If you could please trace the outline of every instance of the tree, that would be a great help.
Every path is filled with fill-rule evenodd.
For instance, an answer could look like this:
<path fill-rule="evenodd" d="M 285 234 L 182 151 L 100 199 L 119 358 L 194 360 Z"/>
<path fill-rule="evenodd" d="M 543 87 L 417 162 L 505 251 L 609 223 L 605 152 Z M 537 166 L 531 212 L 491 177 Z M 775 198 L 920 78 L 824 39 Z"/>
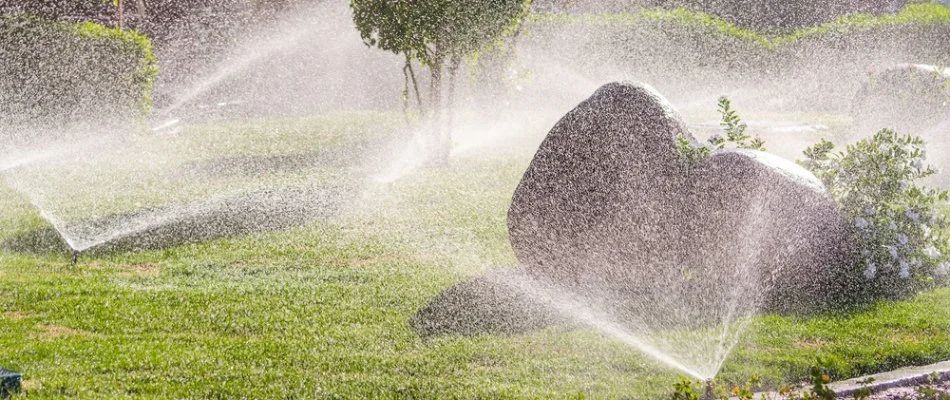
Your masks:
<path fill-rule="evenodd" d="M 462 61 L 516 28 L 529 10 L 532 0 L 351 0 L 354 22 L 364 42 L 369 46 L 404 55 L 406 59 L 407 91 L 409 78 L 415 80 L 411 61 L 416 60 L 429 69 L 430 75 L 428 118 L 433 127 L 430 139 L 432 154 L 436 162 L 443 163 L 447 161 L 450 147 L 450 132 L 445 125 L 443 101 L 447 96 L 450 126 L 454 97 L 456 75 Z M 443 93 L 443 78 L 447 68 L 449 75 L 448 95 Z"/>

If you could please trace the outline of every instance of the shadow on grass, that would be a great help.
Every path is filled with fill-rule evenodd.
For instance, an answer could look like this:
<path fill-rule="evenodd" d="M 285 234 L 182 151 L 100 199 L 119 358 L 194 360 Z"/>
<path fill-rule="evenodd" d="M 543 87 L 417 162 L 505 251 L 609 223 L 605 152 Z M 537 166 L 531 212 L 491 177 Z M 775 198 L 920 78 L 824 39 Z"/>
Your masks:
<path fill-rule="evenodd" d="M 332 219 L 341 213 L 346 202 L 352 195 L 352 190 L 339 188 L 312 187 L 262 191 L 241 196 L 206 202 L 145 210 L 133 213 L 115 215 L 72 225 L 67 228 L 75 242 L 92 244 L 84 253 L 98 255 L 130 251 L 156 250 L 221 238 L 236 237 L 262 232 L 282 230 L 302 226 L 314 221 Z M 70 248 L 54 228 L 48 227 L 22 234 L 0 242 L 0 250 L 31 254 L 47 255 L 54 253 L 70 253 Z"/>
<path fill-rule="evenodd" d="M 427 338 L 443 335 L 456 336 L 476 336 L 486 334 L 512 335 L 524 333 L 550 326 L 568 324 L 568 321 L 543 302 L 500 282 L 505 282 L 508 272 L 501 270 L 494 270 L 484 276 L 456 284 L 446 289 L 410 318 L 409 324 L 418 335 Z"/>

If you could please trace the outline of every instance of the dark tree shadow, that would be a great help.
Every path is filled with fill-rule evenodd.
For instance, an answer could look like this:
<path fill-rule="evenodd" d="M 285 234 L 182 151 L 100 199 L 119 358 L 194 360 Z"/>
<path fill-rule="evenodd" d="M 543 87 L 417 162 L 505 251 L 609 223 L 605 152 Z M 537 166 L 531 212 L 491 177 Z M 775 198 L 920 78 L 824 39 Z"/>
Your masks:
<path fill-rule="evenodd" d="M 497 270 L 477 278 L 451 286 L 438 295 L 409 319 L 409 323 L 416 333 L 423 337 L 431 337 L 441 335 L 474 336 L 485 334 L 498 334 L 507 335 L 524 333 L 546 327 L 558 325 L 567 325 L 568 321 L 543 302 L 534 299 L 525 293 L 503 283 L 508 277 L 508 272 Z"/>
<path fill-rule="evenodd" d="M 0 250 L 10 252 L 37 255 L 47 255 L 57 253 L 64 254 L 68 254 L 72 251 L 69 246 L 56 230 L 51 227 L 43 227 L 0 241 Z"/>
<path fill-rule="evenodd" d="M 248 195 L 177 207 L 159 208 L 133 213 L 109 216 L 70 227 L 71 231 L 103 236 L 107 240 L 88 249 L 83 253 L 98 255 L 130 251 L 156 250 L 221 238 L 242 236 L 261 232 L 282 230 L 301 226 L 315 221 L 332 219 L 341 213 L 346 202 L 352 195 L 352 190 L 324 187 L 310 187 L 256 192 Z M 48 254 L 52 252 L 69 252 L 70 248 L 53 228 L 44 228 L 10 238 L 0 243 L 0 249 L 30 254 Z M 105 234 L 129 230 L 112 238 Z"/>

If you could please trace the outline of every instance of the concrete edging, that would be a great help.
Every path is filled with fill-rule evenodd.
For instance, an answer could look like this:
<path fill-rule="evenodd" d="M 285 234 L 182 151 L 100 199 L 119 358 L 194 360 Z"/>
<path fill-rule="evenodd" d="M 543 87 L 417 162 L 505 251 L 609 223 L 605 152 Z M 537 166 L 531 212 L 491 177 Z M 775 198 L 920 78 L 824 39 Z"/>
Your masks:
<path fill-rule="evenodd" d="M 917 366 L 901 368 L 891 371 L 854 378 L 829 384 L 829 388 L 834 391 L 839 398 L 851 397 L 855 392 L 865 387 L 870 388 L 875 394 L 891 389 L 908 386 L 914 386 L 931 383 L 950 381 L 950 360 L 938 363 L 924 366 Z M 783 399 L 778 393 L 772 392 L 755 393 L 755 400 L 764 395 L 766 399 L 779 400 Z M 873 382 L 865 385 L 858 382 L 865 381 L 873 377 Z"/>

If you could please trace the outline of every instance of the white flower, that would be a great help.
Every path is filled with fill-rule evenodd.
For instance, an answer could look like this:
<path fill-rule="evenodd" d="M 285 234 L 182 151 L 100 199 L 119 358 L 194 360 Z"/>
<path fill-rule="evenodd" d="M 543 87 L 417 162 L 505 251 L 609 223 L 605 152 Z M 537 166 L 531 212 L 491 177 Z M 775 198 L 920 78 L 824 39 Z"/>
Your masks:
<path fill-rule="evenodd" d="M 935 273 L 937 276 L 942 277 L 947 276 L 950 272 L 950 263 L 945 262 L 941 264 L 936 268 Z"/>
<path fill-rule="evenodd" d="M 904 234 L 898 234 L 898 241 L 900 245 L 907 245 L 909 241 L 909 237 Z"/>
<path fill-rule="evenodd" d="M 920 213 L 916 212 L 911 209 L 907 209 L 904 214 L 909 218 L 915 222 L 920 222 Z"/>
<path fill-rule="evenodd" d="M 867 267 L 863 273 L 866 278 L 869 279 L 873 279 L 876 275 L 877 271 L 876 266 L 873 262 L 869 262 Z"/>
<path fill-rule="evenodd" d="M 924 251 L 925 255 L 933 259 L 939 258 L 941 254 L 939 250 L 938 250 L 933 246 L 928 246 Z"/>
<path fill-rule="evenodd" d="M 898 252 L 896 247 L 888 247 L 888 251 L 892 258 L 896 260 L 899 256 Z"/>
<path fill-rule="evenodd" d="M 861 217 L 857 217 L 855 220 L 855 224 L 858 228 L 863 229 L 867 228 L 869 226 L 869 222 L 865 219 Z"/>
<path fill-rule="evenodd" d="M 910 272 L 909 265 L 906 261 L 902 261 L 900 265 L 899 277 L 902 279 L 908 279 L 910 276 Z"/>
<path fill-rule="evenodd" d="M 932 232 L 931 228 L 929 226 L 925 225 L 921 225 L 921 228 L 923 235 L 924 238 L 928 238 L 931 236 Z"/>

